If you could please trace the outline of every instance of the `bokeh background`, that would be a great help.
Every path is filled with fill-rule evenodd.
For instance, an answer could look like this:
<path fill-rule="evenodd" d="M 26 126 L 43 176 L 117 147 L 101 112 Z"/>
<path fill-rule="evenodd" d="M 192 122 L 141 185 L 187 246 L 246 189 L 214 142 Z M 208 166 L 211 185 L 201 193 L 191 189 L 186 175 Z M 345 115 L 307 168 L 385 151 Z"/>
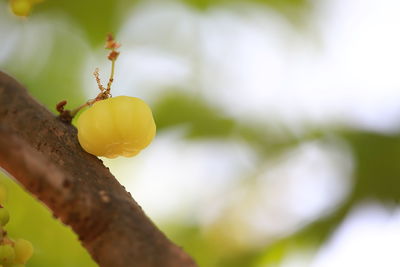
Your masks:
<path fill-rule="evenodd" d="M 54 112 L 56 103 L 66 98 L 70 109 L 97 95 L 97 87 L 91 72 L 98 66 L 104 82 L 108 78 L 110 66 L 103 47 L 106 34 L 112 31 L 121 45 L 112 94 L 142 97 L 152 108 L 159 131 L 152 145 L 133 158 L 103 161 L 163 232 L 194 257 L 201 267 L 263 267 L 400 266 L 400 30 L 400 2 L 396 0 L 198 0 L 165 1 L 102 0 L 92 1 L 48 0 L 35 4 L 27 19 L 11 14 L 8 0 L 0 2 L 0 69 L 15 77 L 42 103 Z M 52 217 L 51 213 L 5 174 L 0 174 L 9 195 L 5 206 L 10 210 L 11 220 L 7 228 L 11 236 L 28 239 L 34 244 L 35 253 L 27 266 L 91 267 L 96 265 L 82 247 L 71 230 Z"/>

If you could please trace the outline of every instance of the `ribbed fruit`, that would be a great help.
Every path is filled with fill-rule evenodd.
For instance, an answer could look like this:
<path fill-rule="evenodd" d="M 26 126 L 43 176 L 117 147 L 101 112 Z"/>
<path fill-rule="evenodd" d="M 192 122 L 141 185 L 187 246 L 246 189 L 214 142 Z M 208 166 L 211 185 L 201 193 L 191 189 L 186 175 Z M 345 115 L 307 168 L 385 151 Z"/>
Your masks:
<path fill-rule="evenodd" d="M 79 142 L 85 151 L 94 155 L 112 158 L 119 156 L 131 157 L 136 155 L 143 149 L 150 144 L 154 137 L 156 132 L 156 127 L 151 110 L 145 102 L 138 98 L 126 96 L 119 96 L 95 102 L 90 108 L 82 112 L 77 121 L 78 135 Z"/>

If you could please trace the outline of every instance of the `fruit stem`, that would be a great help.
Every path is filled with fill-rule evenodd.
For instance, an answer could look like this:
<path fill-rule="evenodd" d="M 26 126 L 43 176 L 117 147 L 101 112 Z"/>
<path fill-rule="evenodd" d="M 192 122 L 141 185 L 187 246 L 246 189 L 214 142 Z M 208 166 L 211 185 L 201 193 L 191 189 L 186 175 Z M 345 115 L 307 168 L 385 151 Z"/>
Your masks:
<path fill-rule="evenodd" d="M 88 106 L 94 103 L 94 102 L 95 101 L 91 100 L 87 102 L 74 109 L 70 112 L 70 116 L 73 118 L 79 111 L 87 106 Z"/>
<path fill-rule="evenodd" d="M 115 63 L 116 59 L 112 59 L 111 62 L 112 62 L 111 65 L 111 71 L 109 81 L 107 85 L 106 93 L 110 95 L 111 85 L 114 79 L 114 77 Z"/>
<path fill-rule="evenodd" d="M 120 47 L 120 44 L 116 42 L 110 33 L 107 37 L 105 48 L 111 50 L 107 58 L 111 61 L 111 68 L 110 77 L 106 88 L 102 85 L 100 80 L 98 67 L 95 69 L 94 74 L 97 83 L 100 90 L 100 93 L 94 99 L 90 100 L 76 108 L 72 110 L 65 110 L 64 108 L 67 103 L 68 102 L 64 100 L 57 104 L 56 109 L 60 113 L 59 118 L 63 121 L 69 123 L 71 122 L 73 117 L 82 109 L 93 104 L 97 101 L 104 100 L 111 97 L 111 85 L 114 80 L 115 66 L 115 62 L 120 54 L 116 49 Z"/>

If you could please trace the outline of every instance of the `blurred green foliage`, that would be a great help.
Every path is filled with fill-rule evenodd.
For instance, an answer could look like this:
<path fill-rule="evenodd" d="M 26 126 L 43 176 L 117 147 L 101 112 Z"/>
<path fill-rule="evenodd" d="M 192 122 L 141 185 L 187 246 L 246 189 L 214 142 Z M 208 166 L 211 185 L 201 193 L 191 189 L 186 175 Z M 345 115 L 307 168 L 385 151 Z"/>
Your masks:
<path fill-rule="evenodd" d="M 35 10 L 36 14 L 58 14 L 65 15 L 70 19 L 72 23 L 78 26 L 80 30 L 84 32 L 86 38 L 92 46 L 102 46 L 104 42 L 104 36 L 111 32 L 115 32 L 122 21 L 124 11 L 128 10 L 134 6 L 137 1 L 133 0 L 129 0 L 107 1 L 103 0 L 95 1 L 84 1 L 76 2 L 68 0 L 57 0 L 55 1 L 45 1 L 39 5 L 38 4 Z"/>
<path fill-rule="evenodd" d="M 212 106 L 201 98 L 197 97 L 191 93 L 188 93 L 176 91 L 169 91 L 160 97 L 159 100 L 154 106 L 153 110 L 158 130 L 162 131 L 171 127 L 178 127 L 176 126 L 186 127 L 186 136 L 189 138 L 226 138 L 231 134 L 235 124 L 234 120 L 223 115 L 223 112 L 217 108 Z"/>
<path fill-rule="evenodd" d="M 351 144 L 356 161 L 356 166 L 354 175 L 355 179 L 355 184 L 352 197 L 355 201 L 371 198 L 386 202 L 392 205 L 399 201 L 400 197 L 399 191 L 400 179 L 400 164 L 397 163 L 400 158 L 400 135 L 387 135 L 365 132 L 361 133 L 357 132 L 344 135 L 347 141 Z"/>
<path fill-rule="evenodd" d="M 309 0 L 251 0 L 249 1 L 243 0 L 187 0 L 181 0 L 184 2 L 197 8 L 201 10 L 206 10 L 215 6 L 221 6 L 229 4 L 249 4 L 247 3 L 264 5 L 268 7 L 276 10 L 283 14 L 288 15 L 300 14 L 311 7 L 311 4 Z"/>
<path fill-rule="evenodd" d="M 350 194 L 336 209 L 310 223 L 298 231 L 262 248 L 250 249 L 242 248 L 231 252 L 228 247 L 222 247 L 215 240 L 219 238 L 218 233 L 204 233 L 199 225 L 172 224 L 160 226 L 170 238 L 182 246 L 199 262 L 200 266 L 220 267 L 235 266 L 276 266 L 292 249 L 305 247 L 315 249 L 327 239 L 355 205 L 367 199 L 375 199 L 391 205 L 398 205 L 400 182 L 400 135 L 388 135 L 366 132 L 362 130 L 346 130 L 334 128 L 316 129 L 312 127 L 302 135 L 292 133 L 282 125 L 249 120 L 239 121 L 225 114 L 218 108 L 199 96 L 194 90 L 189 91 L 167 90 L 159 95 L 153 106 L 159 133 L 172 128 L 179 127 L 184 129 L 188 139 L 232 139 L 239 140 L 257 153 L 260 162 L 276 157 L 309 140 L 324 139 L 332 135 L 346 143 L 352 151 L 355 163 L 353 177 L 354 183 Z M 15 61 L 13 55 L 0 64 L 0 68 L 20 80 L 38 100 L 52 110 L 57 102 L 66 98 L 71 106 L 76 106 L 85 101 L 82 79 L 83 71 L 88 54 L 102 45 L 107 32 L 118 32 L 122 21 L 126 20 L 127 11 L 140 1 L 119 0 L 115 1 L 89 1 L 47 0 L 35 8 L 31 19 L 39 18 L 54 22 L 61 13 L 63 19 L 67 19 L 67 24 L 60 23 L 59 31 L 51 35 L 50 51 L 45 51 L 45 46 L 36 50 L 37 60 L 45 60 L 43 69 L 35 75 L 30 75 L 35 62 Z M 11 236 L 26 238 L 34 244 L 35 254 L 27 266 L 66 266 L 85 267 L 96 266 L 81 246 L 72 231 L 53 218 L 50 212 L 8 178 L 2 175 L 0 182 L 6 186 L 10 196 L 6 205 L 11 214 L 11 221 L 8 227 Z M 310 10 L 312 4 L 307 0 L 254 0 L 250 1 L 206 0 L 181 0 L 185 3 L 205 12 L 215 6 L 221 7 L 233 4 L 253 4 L 264 5 L 292 19 Z M 20 43 L 14 50 L 15 56 L 29 43 Z M 48 52 L 50 57 L 44 56 Z"/>
<path fill-rule="evenodd" d="M 18 43 L 16 48 L 13 52 L 3 64 L 2 69 L 13 76 L 29 89 L 30 93 L 42 103 L 54 112 L 56 103 L 66 99 L 70 106 L 76 106 L 84 102 L 84 93 L 81 81 L 85 57 L 90 49 L 81 42 L 76 36 L 69 36 L 70 27 L 62 28 L 52 36 L 50 47 L 46 46 L 40 47 L 30 52 L 37 54 L 36 60 L 45 62 L 39 72 L 32 75 L 38 62 L 20 61 L 14 61 L 20 51 L 24 50 L 25 43 Z M 49 52 L 44 50 L 50 49 Z"/>

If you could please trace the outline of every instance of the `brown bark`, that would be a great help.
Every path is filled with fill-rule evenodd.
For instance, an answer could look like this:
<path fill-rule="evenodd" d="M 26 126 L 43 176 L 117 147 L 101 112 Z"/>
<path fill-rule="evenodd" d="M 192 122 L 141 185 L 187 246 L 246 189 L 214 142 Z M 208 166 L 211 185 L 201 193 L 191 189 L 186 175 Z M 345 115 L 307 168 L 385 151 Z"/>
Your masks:
<path fill-rule="evenodd" d="M 180 266 L 196 266 L 193 260 L 180 248 L 168 240 L 162 232 L 158 230 L 127 191 L 118 182 L 98 158 L 83 151 L 77 140 L 77 129 L 69 124 L 63 123 L 44 107 L 34 100 L 21 85 L 12 78 L 0 72 L 0 166 L 12 176 L 23 186 L 51 209 L 55 217 L 59 218 L 76 232 L 84 246 L 101 267 L 155 266 L 159 267 Z"/>

